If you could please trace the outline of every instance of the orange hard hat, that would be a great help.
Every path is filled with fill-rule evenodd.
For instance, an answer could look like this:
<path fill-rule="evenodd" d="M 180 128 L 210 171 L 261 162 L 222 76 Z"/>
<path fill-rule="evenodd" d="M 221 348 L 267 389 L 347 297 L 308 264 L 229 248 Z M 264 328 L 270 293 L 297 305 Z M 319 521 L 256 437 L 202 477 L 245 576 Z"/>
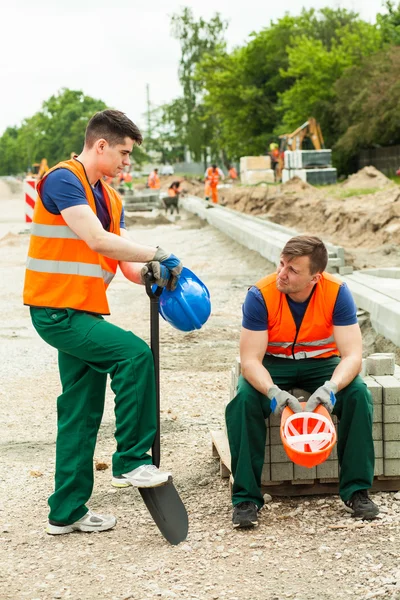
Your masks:
<path fill-rule="evenodd" d="M 291 461 L 301 466 L 311 468 L 325 461 L 329 456 L 336 442 L 336 430 L 331 417 L 326 408 L 319 404 L 313 412 L 303 412 L 295 413 L 288 407 L 285 408 L 282 414 L 280 430 L 280 434 L 283 446 L 287 455 Z M 305 408 L 306 402 L 301 402 L 303 409 Z"/>

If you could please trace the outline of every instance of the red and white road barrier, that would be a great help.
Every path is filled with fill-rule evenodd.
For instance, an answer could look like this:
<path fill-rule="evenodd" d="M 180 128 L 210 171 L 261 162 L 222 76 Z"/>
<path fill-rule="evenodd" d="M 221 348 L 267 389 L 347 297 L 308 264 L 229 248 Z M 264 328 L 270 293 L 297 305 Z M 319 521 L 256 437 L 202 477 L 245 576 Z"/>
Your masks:
<path fill-rule="evenodd" d="M 36 179 L 31 177 L 27 177 L 24 181 L 23 188 L 25 196 L 25 222 L 30 223 L 32 222 L 33 214 L 34 209 L 37 195 L 36 190 Z"/>

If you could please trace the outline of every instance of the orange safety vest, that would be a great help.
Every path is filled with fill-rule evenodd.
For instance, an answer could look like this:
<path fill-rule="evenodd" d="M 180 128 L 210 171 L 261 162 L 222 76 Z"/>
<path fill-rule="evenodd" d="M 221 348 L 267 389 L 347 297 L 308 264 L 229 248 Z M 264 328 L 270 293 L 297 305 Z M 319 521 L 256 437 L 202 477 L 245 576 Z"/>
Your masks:
<path fill-rule="evenodd" d="M 217 186 L 218 182 L 219 182 L 220 176 L 218 169 L 214 170 L 211 166 L 207 170 L 207 180 L 212 187 Z"/>
<path fill-rule="evenodd" d="M 158 174 L 157 174 L 154 172 L 152 172 L 149 176 L 148 180 L 148 184 L 151 189 L 159 189 L 160 187 L 160 180 Z"/>
<path fill-rule="evenodd" d="M 325 358 L 333 356 L 339 356 L 339 352 L 335 343 L 333 335 L 333 312 L 341 284 L 340 280 L 323 271 L 322 276 L 316 285 L 308 305 L 298 332 L 288 303 L 286 294 L 280 292 L 276 286 L 277 273 L 264 277 L 255 285 L 262 293 L 268 312 L 268 342 L 266 354 L 282 358 L 293 359 L 316 358 Z"/>
<path fill-rule="evenodd" d="M 176 196 L 179 192 L 174 188 L 168 188 L 168 196 L 171 197 L 176 197 Z"/>
<path fill-rule="evenodd" d="M 238 177 L 236 169 L 233 166 L 229 171 L 229 175 L 231 179 L 236 179 Z"/>
<path fill-rule="evenodd" d="M 118 261 L 104 256 L 90 249 L 86 242 L 79 238 L 67 224 L 61 215 L 54 215 L 46 209 L 40 196 L 43 183 L 50 172 L 60 168 L 66 168 L 76 175 L 84 187 L 86 198 L 92 210 L 96 215 L 96 207 L 94 195 L 83 165 L 79 161 L 72 159 L 58 164 L 47 173 L 37 186 L 38 197 L 35 204 L 27 262 L 23 297 L 25 305 L 52 308 L 69 308 L 99 314 L 110 314 L 106 293 L 106 289 L 116 273 Z M 122 202 L 117 192 L 101 180 L 104 196 L 111 219 L 109 231 L 120 236 L 120 221 L 122 210 Z"/>

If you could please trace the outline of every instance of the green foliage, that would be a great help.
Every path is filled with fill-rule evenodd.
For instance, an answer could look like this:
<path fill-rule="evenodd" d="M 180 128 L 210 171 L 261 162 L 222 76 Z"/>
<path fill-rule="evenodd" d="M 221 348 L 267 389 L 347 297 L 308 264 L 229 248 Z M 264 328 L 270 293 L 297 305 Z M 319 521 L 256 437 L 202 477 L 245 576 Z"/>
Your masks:
<path fill-rule="evenodd" d="M 163 125 L 169 124 L 172 131 L 171 148 L 172 154 L 181 154 L 186 145 L 192 153 L 195 160 L 200 160 L 205 155 L 207 147 L 212 146 L 214 135 L 215 119 L 205 111 L 202 105 L 203 82 L 195 74 L 197 64 L 206 56 L 225 48 L 224 33 L 227 27 L 227 22 L 222 20 L 218 12 L 207 21 L 202 18 L 196 21 L 190 8 L 185 7 L 179 14 L 174 14 L 171 19 L 172 36 L 179 41 L 181 48 L 181 56 L 178 74 L 184 96 L 163 107 L 163 115 L 159 122 Z M 158 137 L 163 138 L 162 134 L 158 133 Z"/>
<path fill-rule="evenodd" d="M 49 165 L 53 165 L 62 160 L 69 159 L 71 152 L 80 152 L 83 146 L 85 129 L 88 121 L 94 113 L 107 107 L 101 100 L 97 100 L 85 95 L 80 91 L 71 90 L 64 88 L 57 94 L 52 96 L 43 103 L 41 111 L 29 118 L 25 119 L 20 127 L 8 128 L 0 139 L 0 174 L 16 174 L 29 170 L 32 164 L 46 157 Z"/>
<path fill-rule="evenodd" d="M 377 14 L 377 23 L 382 33 L 382 36 L 385 43 L 396 45 L 400 45 L 400 2 L 396 7 L 392 1 L 386 1 L 385 6 L 388 12 L 384 14 Z"/>
<path fill-rule="evenodd" d="M 362 60 L 361 64 L 347 69 L 336 83 L 335 92 L 337 96 L 336 109 L 340 137 L 336 145 L 336 149 L 348 155 L 353 154 L 363 147 L 369 147 L 375 144 L 384 145 L 400 144 L 399 96 L 400 98 L 400 46 L 395 46 Z"/>
<path fill-rule="evenodd" d="M 283 119 L 283 124 L 290 132 L 296 128 L 310 116 L 315 117 L 321 126 L 327 147 L 331 147 L 337 136 L 337 128 L 336 115 L 334 106 L 337 99 L 337 93 L 334 85 L 346 69 L 359 62 L 364 57 L 373 53 L 382 46 L 382 37 L 380 31 L 373 25 L 360 21 L 354 21 L 336 31 L 336 35 L 327 48 L 321 39 L 313 39 L 304 35 L 294 41 L 288 51 L 289 65 L 282 75 L 291 79 L 293 83 L 289 89 L 280 95 L 280 109 Z"/>

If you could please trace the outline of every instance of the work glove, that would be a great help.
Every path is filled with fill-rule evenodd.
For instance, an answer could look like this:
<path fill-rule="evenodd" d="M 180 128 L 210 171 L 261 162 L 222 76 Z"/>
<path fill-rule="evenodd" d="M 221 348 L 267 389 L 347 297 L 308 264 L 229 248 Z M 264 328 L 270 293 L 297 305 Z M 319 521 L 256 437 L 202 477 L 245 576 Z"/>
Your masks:
<path fill-rule="evenodd" d="M 157 247 L 157 250 L 154 257 L 153 256 L 153 261 L 158 261 L 159 263 L 167 268 L 172 276 L 168 285 L 166 289 L 175 290 L 180 274 L 182 270 L 183 266 L 180 260 L 174 255 L 167 252 L 163 249 L 161 247 Z"/>
<path fill-rule="evenodd" d="M 158 287 L 166 287 L 170 281 L 171 277 L 171 273 L 167 267 L 156 261 L 151 261 L 143 266 L 140 274 L 142 283 L 145 285 L 148 273 L 151 276 L 149 280 L 151 284 L 157 284 Z"/>
<path fill-rule="evenodd" d="M 307 402 L 305 407 L 305 411 L 312 412 L 316 409 L 319 404 L 323 406 L 331 413 L 335 404 L 336 400 L 335 394 L 337 393 L 338 389 L 337 384 L 332 381 L 326 381 L 323 386 L 319 387 L 310 397 Z"/>
<path fill-rule="evenodd" d="M 302 412 L 302 407 L 298 399 L 287 391 L 281 390 L 278 386 L 274 385 L 270 387 L 267 396 L 271 401 L 270 406 L 272 412 L 276 415 L 280 416 L 287 405 L 294 413 Z"/>

